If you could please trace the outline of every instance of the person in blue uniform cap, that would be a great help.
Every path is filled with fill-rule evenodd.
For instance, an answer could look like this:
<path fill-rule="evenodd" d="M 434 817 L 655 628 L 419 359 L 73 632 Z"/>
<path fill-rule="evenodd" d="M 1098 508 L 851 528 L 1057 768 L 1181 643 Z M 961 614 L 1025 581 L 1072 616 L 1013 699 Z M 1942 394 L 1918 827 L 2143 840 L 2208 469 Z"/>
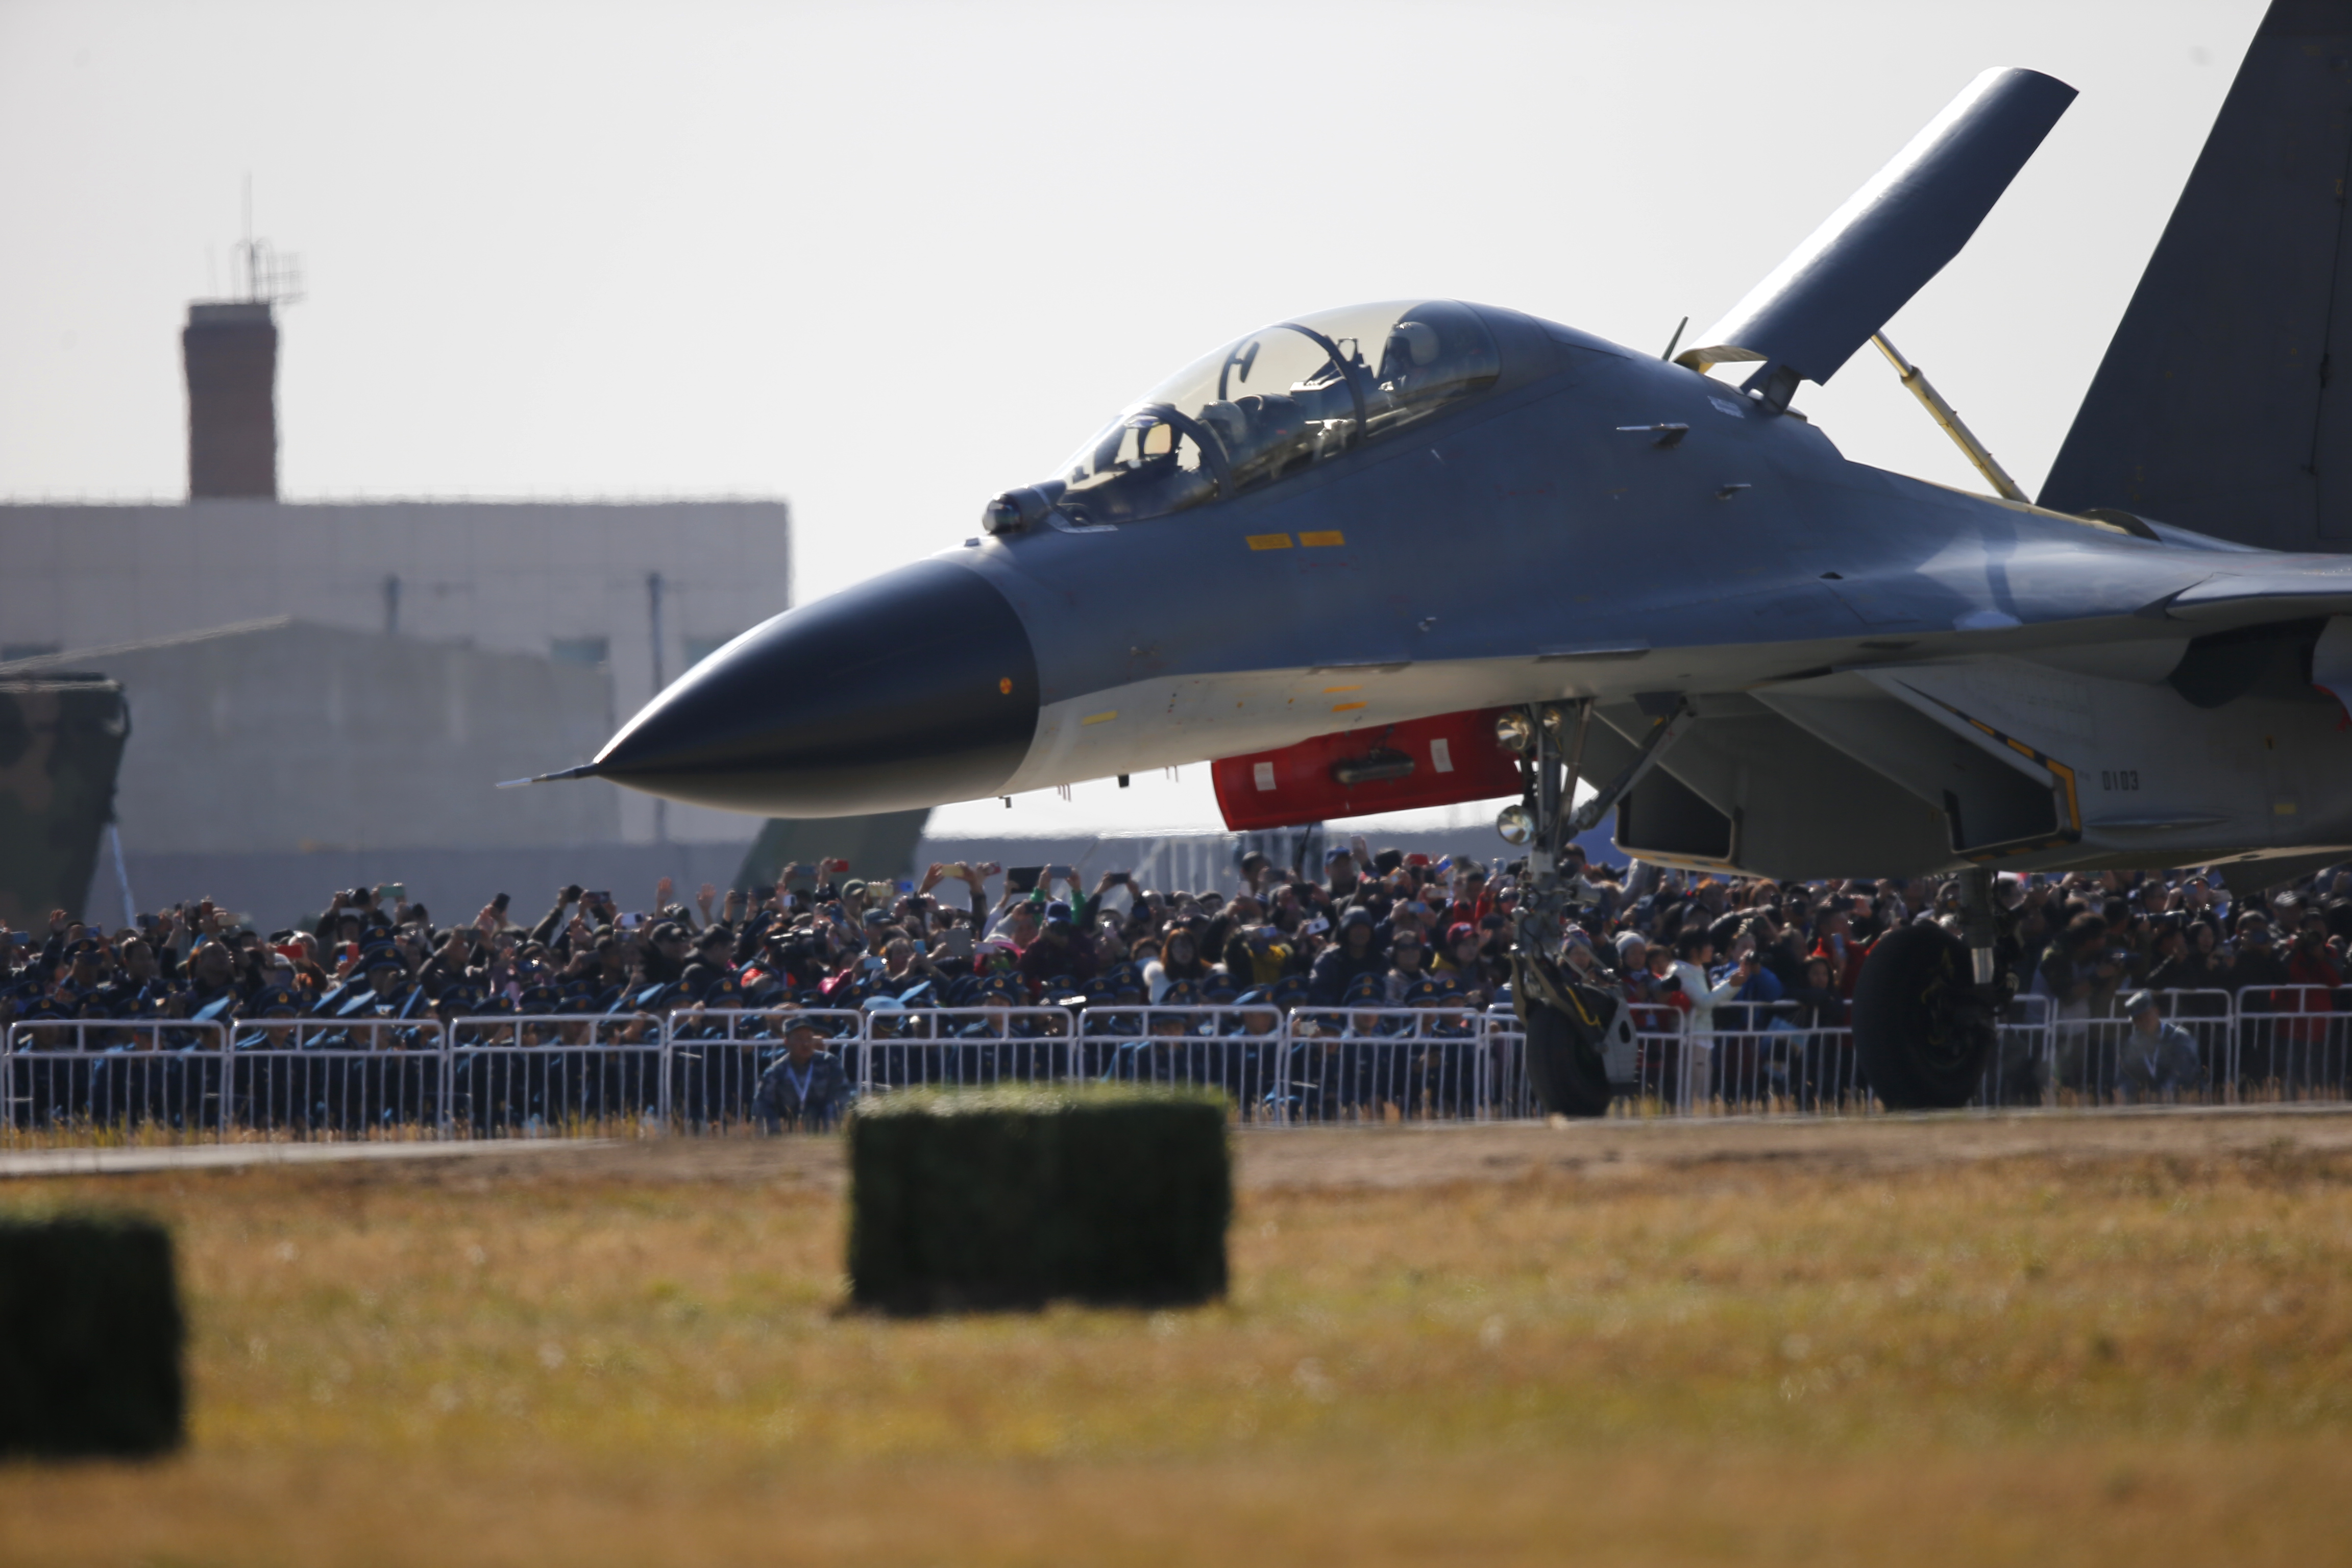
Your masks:
<path fill-rule="evenodd" d="M 852 1094 L 840 1057 L 824 1047 L 828 1037 L 818 1020 L 798 1016 L 786 1022 L 784 1051 L 762 1072 L 753 1097 L 752 1115 L 764 1132 L 772 1135 L 787 1131 L 816 1131 L 830 1130 L 847 1109 Z"/>

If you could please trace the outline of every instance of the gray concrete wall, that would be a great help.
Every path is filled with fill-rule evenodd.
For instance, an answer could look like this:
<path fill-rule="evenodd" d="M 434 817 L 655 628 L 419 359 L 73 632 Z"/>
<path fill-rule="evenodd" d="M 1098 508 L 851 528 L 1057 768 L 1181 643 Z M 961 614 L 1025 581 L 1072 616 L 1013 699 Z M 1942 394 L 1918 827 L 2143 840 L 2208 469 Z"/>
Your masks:
<path fill-rule="evenodd" d="M 660 667 L 665 682 L 685 671 L 689 647 L 721 641 L 779 613 L 791 603 L 789 507 L 780 500 L 603 502 L 371 502 L 295 504 L 214 499 L 181 505 L 0 504 L 0 645 L 79 649 L 150 641 L 276 616 L 359 631 L 401 635 L 545 658 L 557 640 L 605 639 L 611 684 L 604 738 L 655 692 L 650 574 L 663 576 Z M 750 838 L 758 823 L 730 814 L 670 805 L 661 816 L 667 838 L 732 843 Z M 650 843 L 656 834 L 653 800 L 595 784 L 613 797 L 625 840 Z M 595 747 L 534 761 L 535 773 L 586 759 Z"/>
<path fill-rule="evenodd" d="M 126 852 L 222 855 L 414 847 L 467 847 L 613 843 L 621 837 L 612 790 L 551 785 L 501 792 L 494 784 L 593 751 L 606 733 L 610 688 L 603 672 L 523 655 L 288 622 L 275 622 L 0 666 L 18 675 L 66 668 L 103 672 L 122 683 L 131 720 L 115 803 Z"/>

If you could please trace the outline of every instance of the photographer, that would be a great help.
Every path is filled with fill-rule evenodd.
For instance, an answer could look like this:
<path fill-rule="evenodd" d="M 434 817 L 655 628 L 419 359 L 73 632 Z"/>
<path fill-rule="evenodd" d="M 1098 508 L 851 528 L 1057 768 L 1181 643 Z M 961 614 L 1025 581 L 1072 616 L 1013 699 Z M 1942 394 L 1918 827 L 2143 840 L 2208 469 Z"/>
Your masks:
<path fill-rule="evenodd" d="M 1091 937 L 1076 926 L 1070 905 L 1056 901 L 1046 906 L 1045 921 L 1035 940 L 1023 951 L 1017 971 L 1028 984 L 1033 999 L 1042 996 L 1047 981 L 1066 978 L 1081 982 L 1093 978 L 1099 965 Z"/>

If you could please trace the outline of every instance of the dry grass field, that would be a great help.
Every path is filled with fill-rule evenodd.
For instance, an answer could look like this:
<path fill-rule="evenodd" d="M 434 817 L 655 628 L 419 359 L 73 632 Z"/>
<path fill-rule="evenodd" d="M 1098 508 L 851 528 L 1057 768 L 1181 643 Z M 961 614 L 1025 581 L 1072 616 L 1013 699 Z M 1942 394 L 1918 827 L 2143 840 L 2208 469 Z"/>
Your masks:
<path fill-rule="evenodd" d="M 131 1205 L 175 1226 L 193 1311 L 194 1444 L 162 1465 L 0 1466 L 0 1563 L 853 1563 L 1612 1562 L 2308 1563 L 2352 1557 L 2341 1501 L 2352 1485 L 2352 1117 L 2304 1114 L 1780 1126 L 1360 1131 L 1245 1136 L 1231 1301 L 1173 1315 L 1079 1311 L 907 1322 L 844 1314 L 839 1152 L 830 1142 L 683 1145 L 5 1182 L 0 1206 Z"/>

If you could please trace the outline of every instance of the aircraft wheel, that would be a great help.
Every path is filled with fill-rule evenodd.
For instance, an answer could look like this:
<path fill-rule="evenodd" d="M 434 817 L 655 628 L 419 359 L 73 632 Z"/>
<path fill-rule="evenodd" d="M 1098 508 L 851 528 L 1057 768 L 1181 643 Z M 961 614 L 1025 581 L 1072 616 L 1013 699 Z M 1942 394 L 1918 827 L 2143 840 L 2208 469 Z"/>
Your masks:
<path fill-rule="evenodd" d="M 1527 1005 L 1524 1026 L 1528 1072 L 1538 1103 L 1547 1113 L 1579 1118 L 1605 1116 L 1612 1096 L 1599 1034 L 1584 1026 L 1582 1021 L 1531 998 Z"/>
<path fill-rule="evenodd" d="M 1960 938 L 1937 925 L 1914 923 L 1889 931 L 1871 949 L 1859 976 L 1853 1005 L 1853 1036 L 1859 1062 L 1872 1089 L 1890 1110 L 1948 1109 L 1964 1105 L 1979 1087 L 1998 1038 L 1993 1011 L 1980 1000 L 1972 979 L 1969 952 Z"/>

